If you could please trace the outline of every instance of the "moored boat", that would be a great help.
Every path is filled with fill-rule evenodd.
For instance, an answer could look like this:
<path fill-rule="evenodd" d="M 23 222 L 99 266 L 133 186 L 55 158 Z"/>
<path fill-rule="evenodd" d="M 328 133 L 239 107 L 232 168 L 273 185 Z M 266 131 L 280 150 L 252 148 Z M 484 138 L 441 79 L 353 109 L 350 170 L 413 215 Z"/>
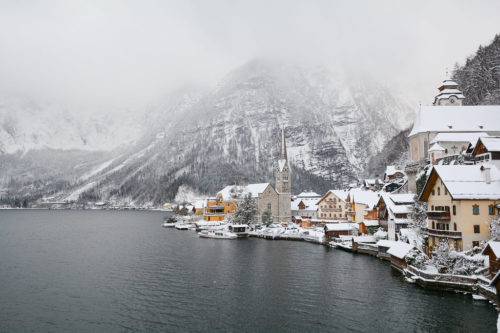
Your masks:
<path fill-rule="evenodd" d="M 225 230 L 219 230 L 215 229 L 213 230 L 203 230 L 197 234 L 202 238 L 225 239 L 237 239 L 238 237 L 236 234 Z"/>
<path fill-rule="evenodd" d="M 170 228 L 175 227 L 176 223 L 174 222 L 165 222 L 161 225 L 166 228 Z"/>
<path fill-rule="evenodd" d="M 189 230 L 190 226 L 186 224 L 176 224 L 175 227 L 178 230 Z"/>

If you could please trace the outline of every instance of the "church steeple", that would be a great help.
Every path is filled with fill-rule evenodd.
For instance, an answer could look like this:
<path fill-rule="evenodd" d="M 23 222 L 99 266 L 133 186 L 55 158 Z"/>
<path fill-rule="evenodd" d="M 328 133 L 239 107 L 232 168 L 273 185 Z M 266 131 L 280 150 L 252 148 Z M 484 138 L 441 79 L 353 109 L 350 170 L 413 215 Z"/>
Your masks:
<path fill-rule="evenodd" d="M 462 105 L 462 102 L 465 97 L 462 92 L 458 88 L 458 84 L 450 79 L 445 79 L 442 84 L 438 87 L 439 93 L 435 98 L 433 105 L 438 106 L 458 106 Z"/>
<path fill-rule="evenodd" d="M 279 160 L 287 160 L 287 156 L 286 143 L 284 133 L 284 128 L 282 128 L 281 138 L 280 155 Z"/>

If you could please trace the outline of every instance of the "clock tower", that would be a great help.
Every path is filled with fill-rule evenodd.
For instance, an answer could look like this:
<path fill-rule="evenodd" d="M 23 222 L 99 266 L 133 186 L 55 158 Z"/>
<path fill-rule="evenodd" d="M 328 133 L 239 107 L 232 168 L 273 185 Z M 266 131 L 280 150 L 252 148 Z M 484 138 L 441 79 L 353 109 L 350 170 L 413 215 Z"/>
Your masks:
<path fill-rule="evenodd" d="M 285 137 L 284 132 L 282 128 L 281 133 L 280 153 L 276 169 L 276 191 L 278 194 L 278 222 L 291 222 L 291 179 L 290 168 L 288 163 L 286 145 Z"/>

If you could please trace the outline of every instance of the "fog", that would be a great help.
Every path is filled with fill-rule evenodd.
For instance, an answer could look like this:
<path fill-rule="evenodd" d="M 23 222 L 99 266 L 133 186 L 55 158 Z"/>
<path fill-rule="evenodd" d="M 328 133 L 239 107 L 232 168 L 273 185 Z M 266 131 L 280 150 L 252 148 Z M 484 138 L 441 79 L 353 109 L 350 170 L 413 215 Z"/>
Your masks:
<path fill-rule="evenodd" d="M 500 1 L 219 1 L 0 1 L 0 94 L 15 94 L 64 103 L 71 106 L 141 109 L 169 91 L 188 82 L 211 86 L 230 70 L 256 57 L 263 57 L 331 66 L 343 66 L 366 72 L 385 84 L 404 91 L 410 98 L 427 103 L 431 102 L 437 86 L 444 78 L 446 69 L 452 69 L 456 62 L 463 63 L 480 45 L 489 43 L 496 33 L 500 33 Z"/>

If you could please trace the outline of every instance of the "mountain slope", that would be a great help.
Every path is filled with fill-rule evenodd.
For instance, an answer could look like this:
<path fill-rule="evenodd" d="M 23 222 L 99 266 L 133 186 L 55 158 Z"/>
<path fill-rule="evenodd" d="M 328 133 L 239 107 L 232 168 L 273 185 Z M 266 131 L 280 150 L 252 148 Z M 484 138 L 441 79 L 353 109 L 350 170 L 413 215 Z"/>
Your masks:
<path fill-rule="evenodd" d="M 412 109 L 406 102 L 393 95 L 391 91 L 369 79 L 319 67 L 309 68 L 263 60 L 255 60 L 236 69 L 225 77 L 214 90 L 204 92 L 187 90 L 172 95 L 162 103 L 149 110 L 144 133 L 141 139 L 118 150 L 114 149 L 97 159 L 84 171 L 75 174 L 64 189 L 54 194 L 52 200 L 67 200 L 124 202 L 136 204 L 152 203 L 157 204 L 174 198 L 180 185 L 185 185 L 201 193 L 213 193 L 229 183 L 274 182 L 274 166 L 278 153 L 280 127 L 285 128 L 289 159 L 292 167 L 292 191 L 297 192 L 309 187 L 321 192 L 347 184 L 362 174 L 370 158 L 378 153 L 387 141 L 401 130 Z M 8 188 L 11 195 L 16 188 Z"/>

